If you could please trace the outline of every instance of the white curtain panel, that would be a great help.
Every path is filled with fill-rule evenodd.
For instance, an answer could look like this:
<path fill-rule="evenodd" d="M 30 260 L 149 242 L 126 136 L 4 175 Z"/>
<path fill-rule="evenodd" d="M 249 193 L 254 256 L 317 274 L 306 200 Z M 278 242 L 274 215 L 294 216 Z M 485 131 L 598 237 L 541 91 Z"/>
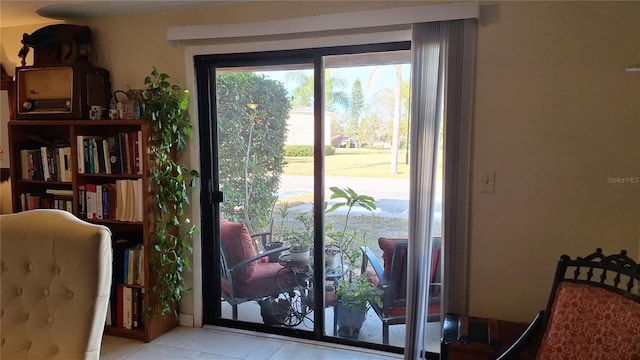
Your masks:
<path fill-rule="evenodd" d="M 460 110 L 467 105 L 461 99 L 468 94 L 461 87 L 468 85 L 464 80 L 470 74 L 463 72 L 465 61 L 469 54 L 464 45 L 464 37 L 475 33 L 465 31 L 465 24 L 475 24 L 474 19 L 413 24 L 412 32 L 411 139 L 411 172 L 409 221 L 409 231 L 407 289 L 407 317 L 405 345 L 405 359 L 420 359 L 424 354 L 425 328 L 428 307 L 429 273 L 431 258 L 433 233 L 432 222 L 437 160 L 438 136 L 441 126 L 445 126 L 446 131 L 467 131 L 467 127 L 461 127 L 460 121 L 462 114 L 470 116 L 470 111 Z M 457 195 L 459 183 L 445 176 L 443 230 L 443 258 L 445 263 L 461 261 L 460 265 L 466 270 L 466 259 L 447 255 L 448 241 L 459 241 L 466 244 L 466 235 L 457 234 L 455 239 L 449 239 L 447 232 L 449 228 L 447 213 L 451 213 L 451 220 L 455 220 L 457 212 L 469 212 L 464 202 L 459 210 L 455 203 L 448 205 L 447 194 L 454 190 Z M 468 161 L 459 161 L 461 149 L 469 145 L 465 134 L 462 139 L 465 143 L 460 145 L 460 134 L 444 135 L 449 142 L 445 156 L 445 175 L 447 166 L 468 167 Z M 468 169 L 466 173 L 458 171 L 448 174 L 455 178 L 468 175 Z M 441 299 L 444 312 L 447 307 L 446 300 Z M 466 297 L 465 293 L 459 295 Z"/>

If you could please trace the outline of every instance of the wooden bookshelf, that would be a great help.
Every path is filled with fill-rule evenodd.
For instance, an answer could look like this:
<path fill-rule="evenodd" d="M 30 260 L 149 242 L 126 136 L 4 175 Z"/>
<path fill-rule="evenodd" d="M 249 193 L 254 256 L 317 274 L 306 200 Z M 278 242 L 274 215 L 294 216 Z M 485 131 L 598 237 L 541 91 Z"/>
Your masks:
<path fill-rule="evenodd" d="M 149 167 L 150 163 L 149 149 L 150 129 L 148 122 L 141 120 L 10 120 L 8 126 L 10 157 L 10 174 L 12 181 L 12 195 L 14 202 L 14 212 L 30 209 L 25 207 L 25 199 L 33 200 L 31 194 L 42 194 L 49 190 L 53 192 L 70 193 L 71 206 L 69 210 L 81 219 L 106 226 L 111 229 L 114 242 L 123 236 L 129 236 L 134 244 L 141 243 L 145 249 L 141 267 L 145 281 L 143 285 L 130 284 L 126 287 L 139 288 L 143 292 L 140 311 L 144 316 L 141 327 L 129 329 L 112 325 L 105 328 L 105 334 L 130 338 L 149 342 L 177 325 L 177 319 L 171 315 L 150 315 L 148 311 L 153 297 L 152 288 L 154 280 L 150 260 L 153 245 L 150 240 L 153 227 L 153 208 Z M 78 139 L 106 139 L 125 133 L 133 134 L 139 132 L 139 171 L 106 171 L 105 167 L 98 166 L 95 171 L 79 170 L 85 163 L 79 164 L 79 157 L 85 149 L 78 149 Z M 141 192 L 136 192 L 142 208 L 135 211 L 139 218 L 124 220 L 116 217 L 104 205 L 101 219 L 87 215 L 86 197 L 82 196 L 82 189 L 90 185 L 106 186 L 123 180 L 142 182 Z M 60 148 L 66 146 L 70 147 L 70 176 L 52 175 L 49 180 L 33 176 L 24 170 L 26 152 L 20 150 L 35 150 L 44 147 Z M 116 286 L 123 283 L 123 279 L 115 278 L 111 297 L 116 296 Z M 112 301 L 111 312 L 117 314 L 117 301 Z M 113 165 L 113 157 L 102 152 L 104 161 L 111 160 Z M 63 171 L 61 165 L 54 165 L 57 171 Z M 114 274 L 121 273 L 114 264 Z M 119 254 L 114 250 L 114 263 Z M 119 247 L 114 243 L 114 249 Z"/>

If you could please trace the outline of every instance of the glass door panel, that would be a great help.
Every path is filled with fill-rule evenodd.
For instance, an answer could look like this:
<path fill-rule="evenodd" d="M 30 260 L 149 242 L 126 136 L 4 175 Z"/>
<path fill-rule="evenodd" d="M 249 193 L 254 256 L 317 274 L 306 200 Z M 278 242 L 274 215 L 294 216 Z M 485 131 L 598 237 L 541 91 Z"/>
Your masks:
<path fill-rule="evenodd" d="M 216 69 L 217 152 L 219 188 L 224 195 L 224 201 L 220 203 L 220 246 L 223 253 L 223 266 L 227 271 L 221 271 L 221 308 L 222 318 L 258 323 L 274 326 L 313 330 L 313 259 L 309 256 L 313 251 L 313 167 L 301 178 L 291 178 L 286 173 L 287 163 L 286 156 L 289 152 L 313 154 L 314 116 L 307 108 L 292 108 L 293 94 L 284 84 L 291 76 L 310 76 L 311 85 L 314 79 L 311 65 L 306 65 Z"/>
<path fill-rule="evenodd" d="M 390 52 L 326 56 L 325 61 L 327 69 L 325 73 L 325 121 L 330 125 L 331 151 L 325 152 L 324 167 L 324 182 L 326 199 L 324 236 L 325 256 L 325 294 L 337 288 L 337 297 L 327 301 L 325 334 L 356 341 L 404 347 L 405 325 L 401 315 L 406 299 L 406 271 L 400 267 L 393 278 L 387 278 L 392 270 L 391 264 L 395 247 L 407 249 L 408 237 L 409 182 L 410 169 L 408 140 L 409 118 L 410 54 L 407 50 Z M 372 286 L 386 278 L 394 295 L 384 297 L 380 287 Z M 384 331 L 381 318 L 392 318 L 389 325 Z M 391 306 L 395 307 L 397 314 L 383 314 Z M 398 251 L 398 259 L 406 257 L 406 250 Z M 395 304 L 383 303 L 383 298 L 392 300 Z"/>

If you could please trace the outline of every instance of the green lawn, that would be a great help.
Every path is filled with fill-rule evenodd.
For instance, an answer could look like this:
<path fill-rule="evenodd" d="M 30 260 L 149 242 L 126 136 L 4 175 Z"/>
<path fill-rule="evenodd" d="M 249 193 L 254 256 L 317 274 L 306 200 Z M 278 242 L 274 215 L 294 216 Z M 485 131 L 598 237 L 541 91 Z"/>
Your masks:
<path fill-rule="evenodd" d="M 337 148 L 335 154 L 330 156 L 325 156 L 325 176 L 360 177 L 403 178 L 409 178 L 409 166 L 406 162 L 406 149 L 400 149 L 398 157 L 398 172 L 394 174 L 390 172 L 391 149 L 375 149 L 365 148 L 347 149 Z M 313 175 L 313 157 L 285 157 L 287 164 L 284 170 L 284 175 Z"/>
<path fill-rule="evenodd" d="M 390 163 L 391 149 L 372 149 L 368 148 L 346 149 L 338 148 L 335 155 L 325 156 L 325 176 L 357 177 L 409 179 L 409 165 L 405 163 L 406 155 L 406 149 L 400 150 L 398 156 L 398 173 L 394 174 L 390 173 Z M 406 236 L 408 229 L 408 220 L 388 217 L 352 216 L 349 221 L 349 228 L 353 230 L 357 229 L 366 234 L 365 239 L 367 245 L 379 255 L 380 251 L 376 241 L 380 237 L 401 237 Z M 287 164 L 284 169 L 284 175 L 302 175 L 313 176 L 313 157 L 285 157 Z M 291 207 L 306 203 L 313 203 L 313 193 L 300 195 L 280 201 L 281 205 L 286 202 Z M 325 218 L 326 223 L 342 224 L 344 220 L 344 215 L 334 214 L 327 214 Z M 290 214 L 286 223 L 294 227 L 299 226 Z M 442 179 L 442 167 L 438 166 L 437 178 Z M 436 229 L 439 229 L 439 224 L 436 224 Z"/>

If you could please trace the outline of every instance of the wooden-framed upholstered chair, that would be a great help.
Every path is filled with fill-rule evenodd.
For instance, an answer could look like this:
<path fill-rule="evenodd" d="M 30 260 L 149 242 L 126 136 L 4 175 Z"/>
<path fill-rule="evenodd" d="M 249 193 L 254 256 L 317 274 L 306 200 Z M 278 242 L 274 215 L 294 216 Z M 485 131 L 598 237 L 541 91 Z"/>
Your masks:
<path fill-rule="evenodd" d="M 382 308 L 376 304 L 370 304 L 382 322 L 383 334 L 383 344 L 389 344 L 389 326 L 406 323 L 407 264 L 406 257 L 408 242 L 407 238 L 387 238 L 383 237 L 378 239 L 378 243 L 382 251 L 383 266 L 370 248 L 363 247 L 362 274 L 367 273 L 373 284 L 383 290 L 382 301 Z M 439 273 L 439 264 L 441 244 L 441 237 L 434 237 L 434 245 L 430 273 L 430 285 L 427 321 L 440 321 L 440 291 L 441 285 Z"/>
<path fill-rule="evenodd" d="M 502 360 L 513 359 L 524 349 L 529 349 L 538 360 L 555 359 L 605 360 L 640 359 L 640 265 L 630 258 L 624 250 L 617 254 L 607 256 L 603 254 L 602 249 L 597 249 L 595 253 L 574 259 L 564 254 L 559 260 L 549 301 L 546 311 L 540 313 L 514 345 L 497 359 Z"/>
<path fill-rule="evenodd" d="M 1 359 L 99 359 L 110 294 L 112 277 L 112 255 L 111 232 L 107 227 L 86 222 L 65 211 L 50 209 L 38 209 L 12 214 L 0 215 L 1 279 Z"/>
<path fill-rule="evenodd" d="M 269 255 L 287 250 L 291 247 L 285 246 L 258 254 L 252 238 L 245 224 L 228 221 L 224 219 L 220 219 L 221 250 L 221 292 L 223 299 L 231 305 L 233 319 L 237 319 L 238 314 L 237 305 L 246 302 L 293 291 L 298 285 L 296 277 L 292 270 L 283 266 L 278 262 L 267 262 Z M 258 234 L 254 236 L 261 236 L 264 234 Z"/>

